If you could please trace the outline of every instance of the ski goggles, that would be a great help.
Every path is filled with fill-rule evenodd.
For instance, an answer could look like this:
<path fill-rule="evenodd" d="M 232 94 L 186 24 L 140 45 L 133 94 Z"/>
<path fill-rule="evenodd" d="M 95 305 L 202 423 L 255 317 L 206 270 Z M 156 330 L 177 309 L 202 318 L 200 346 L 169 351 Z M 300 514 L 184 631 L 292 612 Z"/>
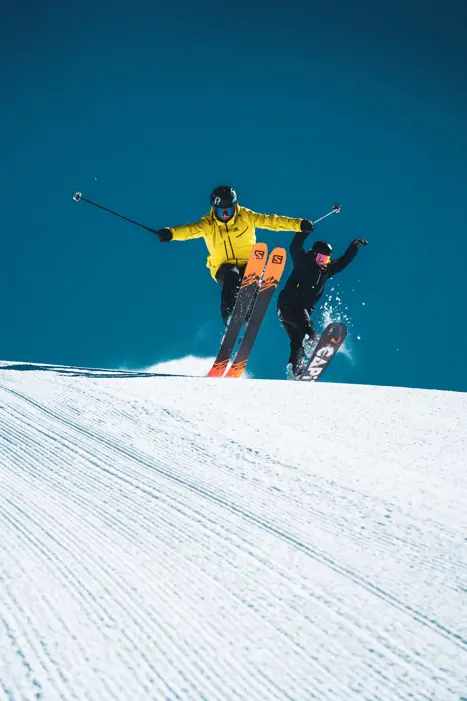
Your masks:
<path fill-rule="evenodd" d="M 233 217 L 235 212 L 235 206 L 223 207 L 219 207 L 215 206 L 214 209 L 215 215 L 218 219 L 223 220 L 227 220 Z"/>
<path fill-rule="evenodd" d="M 332 256 L 319 253 L 317 253 L 316 256 L 316 261 L 317 263 L 323 265 L 327 265 L 330 261 L 331 257 Z"/>

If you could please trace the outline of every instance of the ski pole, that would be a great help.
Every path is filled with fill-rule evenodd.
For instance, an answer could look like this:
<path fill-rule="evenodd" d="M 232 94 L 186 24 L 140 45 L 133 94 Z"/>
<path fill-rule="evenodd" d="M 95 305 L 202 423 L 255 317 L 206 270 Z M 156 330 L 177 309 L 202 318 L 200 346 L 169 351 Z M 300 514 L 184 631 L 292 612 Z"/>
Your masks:
<path fill-rule="evenodd" d="M 341 206 L 339 203 L 335 203 L 331 211 L 319 218 L 313 221 L 314 224 L 321 221 L 327 217 L 334 213 L 339 213 L 341 210 Z"/>
<path fill-rule="evenodd" d="M 157 233 L 156 230 L 139 223 L 120 214 L 109 209 L 86 198 L 82 196 L 82 193 L 78 192 L 73 193 L 73 198 L 76 202 L 81 200 L 110 213 L 113 215 L 131 223 L 152 233 Z"/>

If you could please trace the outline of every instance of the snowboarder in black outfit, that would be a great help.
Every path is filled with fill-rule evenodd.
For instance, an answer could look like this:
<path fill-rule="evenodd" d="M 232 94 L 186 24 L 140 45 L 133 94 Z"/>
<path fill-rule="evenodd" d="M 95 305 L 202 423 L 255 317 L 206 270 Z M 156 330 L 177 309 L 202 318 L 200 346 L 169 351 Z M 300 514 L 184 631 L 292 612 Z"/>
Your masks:
<path fill-rule="evenodd" d="M 318 336 L 310 317 L 323 293 L 327 280 L 344 269 L 354 258 L 359 248 L 367 245 L 367 241 L 361 238 L 355 239 L 349 246 L 343 256 L 331 261 L 332 247 L 329 243 L 322 241 L 315 242 L 309 252 L 304 251 L 304 242 L 310 232 L 297 232 L 290 245 L 290 252 L 293 264 L 293 270 L 278 298 L 278 312 L 279 318 L 290 339 L 290 354 L 287 370 L 289 376 L 298 376 L 303 369 L 306 357 L 310 355 L 312 346 L 318 340 Z"/>

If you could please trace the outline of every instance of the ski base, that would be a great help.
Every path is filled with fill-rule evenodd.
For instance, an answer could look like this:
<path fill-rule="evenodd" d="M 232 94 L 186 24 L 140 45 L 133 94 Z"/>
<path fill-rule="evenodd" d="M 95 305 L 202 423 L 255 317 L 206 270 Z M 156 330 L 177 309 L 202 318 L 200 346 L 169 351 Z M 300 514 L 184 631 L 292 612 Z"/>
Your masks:
<path fill-rule="evenodd" d="M 347 326 L 343 323 L 339 322 L 335 322 L 328 325 L 324 330 L 320 337 L 312 355 L 305 368 L 297 378 L 300 381 L 318 381 L 347 337 Z"/>
<path fill-rule="evenodd" d="M 228 365 L 229 361 L 250 306 L 258 290 L 261 279 L 267 259 L 268 248 L 266 244 L 259 242 L 254 246 L 247 264 L 235 305 L 227 328 L 221 343 L 220 349 L 212 367 L 208 373 L 208 377 L 222 377 Z"/>
<path fill-rule="evenodd" d="M 258 243 L 254 247 L 249 259 L 229 325 L 223 338 L 219 352 L 213 365 L 209 372 L 208 377 L 232 377 L 237 378 L 241 376 L 246 366 L 254 343 L 270 302 L 278 285 L 286 264 L 286 251 L 282 248 L 275 248 L 267 259 L 267 246 L 263 243 Z M 230 368 L 226 371 L 234 348 L 243 325 L 245 325 L 243 337 Z M 253 308 L 247 321 L 245 319 L 252 303 Z"/>
<path fill-rule="evenodd" d="M 267 263 L 250 318 L 246 326 L 243 338 L 241 343 L 229 369 L 226 373 L 224 377 L 235 378 L 239 378 L 243 373 L 248 361 L 255 341 L 271 300 L 278 285 L 286 264 L 286 253 L 285 249 L 277 247 L 272 251 Z"/>

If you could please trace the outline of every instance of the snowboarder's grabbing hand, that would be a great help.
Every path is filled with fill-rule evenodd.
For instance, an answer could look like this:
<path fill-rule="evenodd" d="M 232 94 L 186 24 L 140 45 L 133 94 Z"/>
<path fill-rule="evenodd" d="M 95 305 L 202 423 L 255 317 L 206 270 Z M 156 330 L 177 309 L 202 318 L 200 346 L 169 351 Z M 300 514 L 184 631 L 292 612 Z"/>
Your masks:
<path fill-rule="evenodd" d="M 290 353 L 288 367 L 288 374 L 295 377 L 301 374 L 307 356 L 311 355 L 311 350 L 318 337 L 310 317 L 323 293 L 327 280 L 347 267 L 356 255 L 359 248 L 367 245 L 367 241 L 362 238 L 355 239 L 349 246 L 343 256 L 332 261 L 332 245 L 324 241 L 316 241 L 308 252 L 304 251 L 304 243 L 309 233 L 303 232 L 295 235 L 290 246 L 290 251 L 293 263 L 293 270 L 278 298 L 278 312 L 279 318 L 290 339 Z"/>
<path fill-rule="evenodd" d="M 222 286 L 221 305 L 222 318 L 225 324 L 234 307 L 247 262 L 256 240 L 256 227 L 276 231 L 294 231 L 306 236 L 313 231 L 313 222 L 307 219 L 294 218 L 272 214 L 261 214 L 239 205 L 237 195 L 232 187 L 223 185 L 215 188 L 210 197 L 211 210 L 197 222 L 185 225 L 160 229 L 156 232 L 161 242 L 180 241 L 204 237 L 209 253 L 207 264 L 212 277 Z"/>

